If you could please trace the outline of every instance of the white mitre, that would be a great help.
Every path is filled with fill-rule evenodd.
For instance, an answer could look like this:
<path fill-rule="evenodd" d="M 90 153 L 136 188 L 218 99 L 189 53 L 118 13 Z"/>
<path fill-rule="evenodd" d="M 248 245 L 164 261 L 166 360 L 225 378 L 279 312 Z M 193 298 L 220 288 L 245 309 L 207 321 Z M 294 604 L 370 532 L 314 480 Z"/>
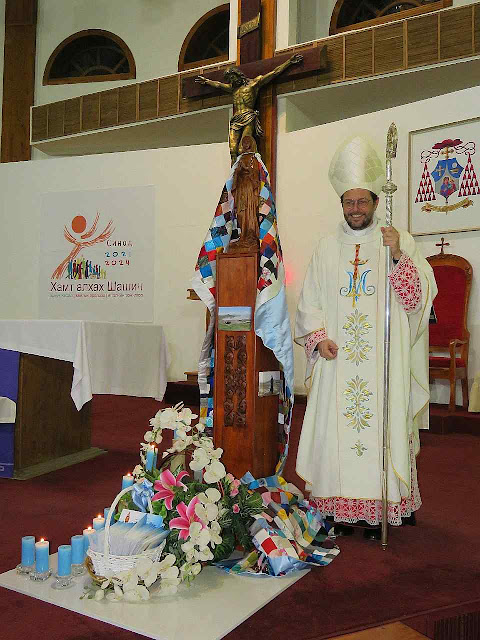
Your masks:
<path fill-rule="evenodd" d="M 329 180 L 340 198 L 349 189 L 361 188 L 369 190 L 379 195 L 386 181 L 384 167 L 374 147 L 363 137 L 356 135 L 347 139 L 337 150 L 331 162 L 329 170 Z"/>

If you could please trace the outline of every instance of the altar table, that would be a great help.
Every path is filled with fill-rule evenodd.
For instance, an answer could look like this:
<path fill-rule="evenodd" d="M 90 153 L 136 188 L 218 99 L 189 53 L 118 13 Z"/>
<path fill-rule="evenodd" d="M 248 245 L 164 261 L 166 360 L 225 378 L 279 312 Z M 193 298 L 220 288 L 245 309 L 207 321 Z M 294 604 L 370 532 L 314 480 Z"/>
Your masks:
<path fill-rule="evenodd" d="M 0 368 L 3 378 L 0 382 L 0 476 L 11 476 L 13 466 L 12 453 L 15 430 L 15 476 L 21 470 L 60 459 L 59 466 L 65 466 L 104 452 L 90 447 L 89 402 L 94 394 L 107 394 L 149 397 L 162 400 L 166 389 L 169 355 L 162 327 L 157 325 L 79 321 L 75 320 L 0 320 L 0 350 L 0 357 L 11 359 L 14 352 L 21 353 L 18 377 L 18 399 L 16 403 L 16 389 L 11 389 L 17 374 Z M 63 460 L 72 454 L 76 454 L 73 460 Z M 52 470 L 48 464 L 44 472 Z"/>

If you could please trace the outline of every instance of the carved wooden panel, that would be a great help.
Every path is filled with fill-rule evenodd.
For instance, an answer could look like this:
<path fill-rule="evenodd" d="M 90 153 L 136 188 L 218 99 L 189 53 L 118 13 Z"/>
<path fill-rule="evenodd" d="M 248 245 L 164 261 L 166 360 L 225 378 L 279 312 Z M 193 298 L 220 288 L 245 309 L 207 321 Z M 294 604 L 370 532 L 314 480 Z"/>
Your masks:
<path fill-rule="evenodd" d="M 162 117 L 175 114 L 177 113 L 178 105 L 179 75 L 162 78 L 159 79 L 159 109 L 158 116 Z"/>
<path fill-rule="evenodd" d="M 472 34 L 472 6 L 467 6 L 440 13 L 440 57 L 442 60 L 469 55 L 473 53 Z"/>
<path fill-rule="evenodd" d="M 108 127 L 118 125 L 118 107 L 119 93 L 117 89 L 107 91 L 100 93 L 100 127 Z"/>
<path fill-rule="evenodd" d="M 48 137 L 58 137 L 64 135 L 64 102 L 63 101 L 50 104 L 48 110 Z"/>
<path fill-rule="evenodd" d="M 373 73 L 373 38 L 372 36 L 373 30 L 368 30 L 350 34 L 345 36 L 345 78 L 354 78 L 369 75 Z"/>
<path fill-rule="evenodd" d="M 32 112 L 32 141 L 36 141 L 44 139 L 48 137 L 48 105 L 44 105 L 35 108 Z"/>
<path fill-rule="evenodd" d="M 404 26 L 402 22 L 373 29 L 374 43 L 374 73 L 387 73 L 399 70 L 404 68 Z"/>
<path fill-rule="evenodd" d="M 423 17 L 407 21 L 407 67 L 412 67 L 431 64 L 438 61 L 438 15 L 428 15 Z"/>
<path fill-rule="evenodd" d="M 118 124 L 125 124 L 135 122 L 137 118 L 137 85 L 133 84 L 118 88 L 119 90 Z"/>
<path fill-rule="evenodd" d="M 64 104 L 65 108 L 65 112 L 64 135 L 70 135 L 75 134 L 80 132 L 81 128 L 81 101 L 80 97 L 66 100 Z"/>
<path fill-rule="evenodd" d="M 100 94 L 97 93 L 83 96 L 82 101 L 82 131 L 98 129 L 100 125 Z"/>
<path fill-rule="evenodd" d="M 245 335 L 227 335 L 225 340 L 224 363 L 224 426 L 240 426 L 244 427 L 246 424 L 246 417 L 247 401 L 246 397 L 247 381 L 247 341 Z"/>
<path fill-rule="evenodd" d="M 157 117 L 158 109 L 158 80 L 151 80 L 153 81 L 144 82 L 138 85 L 139 87 L 139 105 L 138 120 L 145 120 Z"/>

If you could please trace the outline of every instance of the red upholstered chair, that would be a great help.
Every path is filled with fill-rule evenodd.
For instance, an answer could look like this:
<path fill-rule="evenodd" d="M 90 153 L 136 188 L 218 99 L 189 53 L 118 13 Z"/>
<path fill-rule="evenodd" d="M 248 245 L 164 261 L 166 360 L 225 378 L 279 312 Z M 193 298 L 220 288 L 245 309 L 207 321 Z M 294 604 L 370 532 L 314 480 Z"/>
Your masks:
<path fill-rule="evenodd" d="M 436 318 L 436 322 L 429 325 L 430 334 L 429 339 L 429 371 L 430 381 L 437 379 L 447 379 L 450 383 L 450 392 L 449 411 L 455 411 L 456 381 L 461 380 L 462 390 L 463 408 L 468 409 L 468 358 L 470 333 L 467 328 L 467 317 L 472 278 L 472 267 L 466 259 L 452 254 L 443 254 L 443 245 L 441 253 L 426 258 L 433 268 L 438 288 L 438 293 L 433 303 L 433 308 Z"/>

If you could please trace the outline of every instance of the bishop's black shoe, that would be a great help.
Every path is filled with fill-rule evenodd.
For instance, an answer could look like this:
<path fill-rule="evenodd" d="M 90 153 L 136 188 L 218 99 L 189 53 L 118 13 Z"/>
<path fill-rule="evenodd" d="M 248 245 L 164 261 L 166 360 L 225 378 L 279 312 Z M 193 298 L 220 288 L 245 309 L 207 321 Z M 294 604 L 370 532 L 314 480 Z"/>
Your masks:
<path fill-rule="evenodd" d="M 335 523 L 334 524 L 334 532 L 336 536 L 350 536 L 354 534 L 354 527 L 348 526 L 343 524 Z"/>
<path fill-rule="evenodd" d="M 406 517 L 402 517 L 402 526 L 408 525 L 412 526 L 416 526 L 416 517 L 414 512 L 412 512 L 410 516 Z"/>
<path fill-rule="evenodd" d="M 363 533 L 363 537 L 366 539 L 371 540 L 381 540 L 381 528 L 379 527 L 369 527 L 364 529 Z"/>

